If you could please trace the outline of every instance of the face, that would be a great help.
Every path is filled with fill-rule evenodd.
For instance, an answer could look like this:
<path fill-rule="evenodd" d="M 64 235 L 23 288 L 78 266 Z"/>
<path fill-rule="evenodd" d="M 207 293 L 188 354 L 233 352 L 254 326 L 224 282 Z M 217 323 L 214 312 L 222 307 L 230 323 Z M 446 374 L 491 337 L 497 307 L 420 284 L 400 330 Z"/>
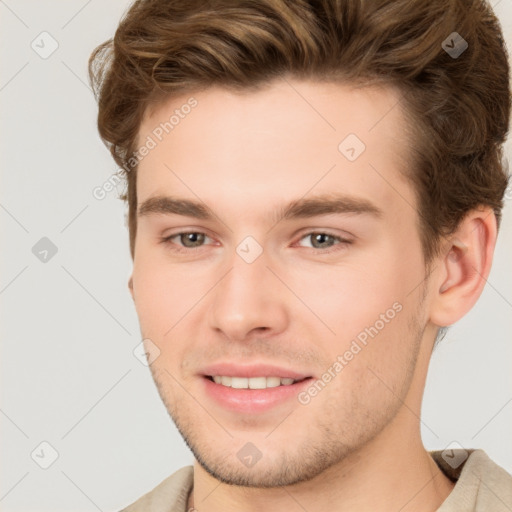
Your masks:
<path fill-rule="evenodd" d="M 152 139 L 156 142 L 138 166 L 137 187 L 139 211 L 132 282 L 132 291 L 155 382 L 168 411 L 202 468 L 222 481 L 238 485 L 270 487 L 308 480 L 367 446 L 397 418 L 410 387 L 428 314 L 423 306 L 425 274 L 413 188 L 403 174 L 410 149 L 404 135 L 406 126 L 394 90 L 301 81 L 276 81 L 258 92 L 236 93 L 217 87 L 168 100 L 146 115 L 139 132 L 140 145 Z M 179 119 L 167 134 L 161 127 L 175 112 Z"/>

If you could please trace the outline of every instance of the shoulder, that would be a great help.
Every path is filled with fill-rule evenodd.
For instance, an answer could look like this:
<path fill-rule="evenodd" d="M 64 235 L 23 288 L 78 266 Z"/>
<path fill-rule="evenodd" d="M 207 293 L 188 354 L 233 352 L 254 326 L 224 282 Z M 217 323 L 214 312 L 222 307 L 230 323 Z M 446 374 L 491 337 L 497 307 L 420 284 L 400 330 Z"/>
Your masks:
<path fill-rule="evenodd" d="M 177 512 L 186 511 L 188 496 L 193 484 L 193 466 L 186 466 L 181 468 L 164 480 L 152 490 L 140 498 L 135 502 L 124 508 L 119 512 Z"/>
<path fill-rule="evenodd" d="M 450 467 L 450 461 L 448 457 L 443 457 L 443 452 L 431 452 L 432 456 L 443 472 L 450 478 L 457 481 L 454 489 L 437 512 L 510 512 L 512 508 L 512 476 L 500 466 L 489 458 L 483 450 L 470 450 L 466 452 L 462 450 L 457 450 L 456 456 L 461 456 L 466 453 L 467 459 L 458 468 Z"/>

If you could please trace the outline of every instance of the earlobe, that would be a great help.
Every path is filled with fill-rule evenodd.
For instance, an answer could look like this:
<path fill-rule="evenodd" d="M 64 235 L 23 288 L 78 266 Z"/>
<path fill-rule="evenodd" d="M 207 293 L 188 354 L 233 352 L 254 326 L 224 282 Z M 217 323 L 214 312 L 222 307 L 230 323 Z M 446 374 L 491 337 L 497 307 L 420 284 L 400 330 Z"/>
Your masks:
<path fill-rule="evenodd" d="M 448 239 L 443 254 L 439 258 L 436 288 L 433 299 L 430 318 L 435 325 L 442 327 L 451 325 L 464 316 L 473 306 L 481 294 L 490 271 L 497 233 L 496 219 L 493 211 L 489 208 L 474 210 L 465 217 L 456 230 Z"/>

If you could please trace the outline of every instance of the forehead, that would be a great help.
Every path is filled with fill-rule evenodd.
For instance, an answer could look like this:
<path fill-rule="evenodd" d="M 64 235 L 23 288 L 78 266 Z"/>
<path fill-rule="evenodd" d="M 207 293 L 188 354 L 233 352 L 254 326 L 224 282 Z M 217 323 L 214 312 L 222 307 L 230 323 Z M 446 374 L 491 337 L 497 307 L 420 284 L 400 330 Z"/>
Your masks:
<path fill-rule="evenodd" d="M 236 92 L 220 87 L 213 87 L 169 98 L 147 111 L 140 128 L 138 142 L 140 147 L 152 139 L 152 148 L 140 162 L 138 167 L 137 186 L 139 202 L 150 196 L 168 192 L 192 198 L 196 194 L 208 195 L 215 190 L 216 199 L 250 195 L 268 198 L 269 202 L 288 195 L 294 200 L 312 190 L 323 193 L 338 189 L 350 194 L 379 196 L 381 202 L 397 201 L 397 196 L 405 194 L 410 202 L 414 200 L 402 173 L 408 166 L 409 147 L 407 123 L 403 115 L 399 92 L 391 87 L 371 87 L 357 88 L 346 84 L 283 79 L 275 81 L 256 92 Z M 405 189 L 397 192 L 396 185 Z"/>

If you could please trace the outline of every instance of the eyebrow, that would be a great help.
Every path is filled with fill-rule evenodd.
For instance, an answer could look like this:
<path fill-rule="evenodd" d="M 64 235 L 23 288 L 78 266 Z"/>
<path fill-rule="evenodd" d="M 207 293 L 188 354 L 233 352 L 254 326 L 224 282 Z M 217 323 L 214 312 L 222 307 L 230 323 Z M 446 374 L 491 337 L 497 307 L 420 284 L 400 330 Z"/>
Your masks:
<path fill-rule="evenodd" d="M 303 198 L 293 201 L 273 212 L 272 218 L 276 223 L 282 220 L 300 219 L 332 214 L 368 214 L 378 218 L 383 216 L 383 211 L 368 200 L 345 195 L 324 194 L 307 199 Z M 138 217 L 148 216 L 152 214 L 172 214 L 191 217 L 203 220 L 212 220 L 218 217 L 210 208 L 200 201 L 164 196 L 155 196 L 147 199 L 139 206 Z"/>

